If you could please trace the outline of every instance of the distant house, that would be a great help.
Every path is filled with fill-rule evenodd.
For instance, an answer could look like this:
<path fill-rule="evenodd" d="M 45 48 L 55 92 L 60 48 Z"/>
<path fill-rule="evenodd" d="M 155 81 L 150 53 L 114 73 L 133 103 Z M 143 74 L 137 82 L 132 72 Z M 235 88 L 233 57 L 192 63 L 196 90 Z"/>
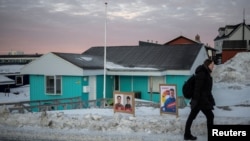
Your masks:
<path fill-rule="evenodd" d="M 173 45 L 186 44 L 204 44 L 202 43 L 201 43 L 200 38 L 201 37 L 197 34 L 195 37 L 195 40 L 190 39 L 181 35 L 181 36 L 175 38 L 169 41 L 162 45 Z M 206 47 L 207 54 L 210 59 L 215 60 L 216 58 L 216 51 L 218 50 L 207 45 L 204 45 L 205 49 Z"/>
<path fill-rule="evenodd" d="M 18 65 L 22 64 L 26 64 L 40 57 L 41 56 L 43 55 L 41 54 L 10 54 L 6 55 L 0 55 L 0 65 L 7 65 L 20 64 Z"/>
<path fill-rule="evenodd" d="M 0 83 L 1 87 L 3 85 L 8 85 L 15 84 L 15 81 L 9 78 L 2 75 L 0 75 Z"/>
<path fill-rule="evenodd" d="M 10 81 L 8 80 L 5 82 L 3 81 L 7 79 L 3 79 L 2 81 L 2 85 L 0 87 L 0 92 L 4 92 L 6 87 L 11 88 L 19 87 L 25 85 L 29 84 L 29 76 L 27 75 L 20 74 L 20 69 L 25 65 L 17 65 L 13 64 L 11 65 L 0 65 L 0 75 L 1 75 L 13 81 L 11 84 L 6 84 Z"/>
<path fill-rule="evenodd" d="M 199 35 L 196 36 L 196 41 L 193 40 L 188 38 L 181 35 L 182 36 L 179 36 L 165 43 L 164 45 L 169 45 L 184 44 L 200 44 L 200 42 Z"/>
<path fill-rule="evenodd" d="M 7 91 L 5 90 L 10 88 L 10 85 L 14 85 L 15 83 L 15 81 L 14 80 L 7 77 L 3 75 L 0 75 L 0 92 L 5 92 Z"/>
<path fill-rule="evenodd" d="M 10 80 L 4 79 L 0 80 L 2 83 L 0 86 L 0 91 L 3 92 L 4 92 L 6 87 L 10 87 L 11 88 L 29 84 L 29 76 L 27 75 L 20 74 L 20 70 L 24 65 L 29 63 L 34 60 L 40 57 L 42 55 L 40 54 L 25 54 L 13 52 L 12 52 L 7 55 L 0 55 L 0 75 L 1 75 L 13 81 L 10 84 L 9 81 Z M 6 80 L 6 82 L 4 81 Z"/>
<path fill-rule="evenodd" d="M 216 55 L 218 62 L 218 64 L 223 63 L 230 59 L 236 54 L 239 52 L 248 52 L 250 49 L 250 25 L 245 24 L 245 21 L 242 22 L 242 23 L 234 25 L 226 25 L 225 27 L 221 27 L 218 29 L 218 33 L 219 33 L 215 39 L 214 40 L 214 45 L 215 47 L 218 51 Z"/>
<path fill-rule="evenodd" d="M 159 84 L 173 84 L 177 86 L 177 95 L 182 98 L 182 91 L 181 89 L 184 82 L 194 71 L 196 67 L 204 61 L 208 57 L 204 45 L 200 44 L 187 44 L 183 45 L 167 45 L 167 47 L 157 46 L 125 46 L 107 47 L 106 76 L 105 93 L 104 90 L 104 47 L 92 47 L 81 54 L 61 53 L 52 52 L 42 56 L 38 59 L 24 66 L 21 70 L 21 74 L 30 74 L 30 100 L 41 100 L 63 98 L 77 97 L 80 96 L 84 102 L 85 101 L 106 98 L 113 98 L 113 91 L 133 92 L 137 93 L 136 98 L 158 102 L 160 98 L 159 93 Z"/>

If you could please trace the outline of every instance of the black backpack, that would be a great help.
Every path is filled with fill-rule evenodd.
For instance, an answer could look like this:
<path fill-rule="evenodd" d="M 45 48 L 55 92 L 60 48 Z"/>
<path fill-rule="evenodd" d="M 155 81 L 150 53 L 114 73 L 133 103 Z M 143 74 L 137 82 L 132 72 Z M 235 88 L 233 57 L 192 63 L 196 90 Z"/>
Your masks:
<path fill-rule="evenodd" d="M 195 74 L 194 74 L 186 81 L 185 81 L 183 86 L 182 89 L 183 94 L 184 98 L 189 99 L 191 99 L 193 97 L 195 84 Z"/>

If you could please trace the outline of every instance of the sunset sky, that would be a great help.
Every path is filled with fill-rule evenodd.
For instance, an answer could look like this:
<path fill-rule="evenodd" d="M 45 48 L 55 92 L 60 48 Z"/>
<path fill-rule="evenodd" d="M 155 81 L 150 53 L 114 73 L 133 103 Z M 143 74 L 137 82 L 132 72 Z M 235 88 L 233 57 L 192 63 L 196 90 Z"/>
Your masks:
<path fill-rule="evenodd" d="M 245 15 L 246 23 L 250 24 L 250 0 L 156 0 L 0 0 L 0 54 L 6 54 L 10 51 L 22 51 L 26 54 L 56 52 L 81 53 L 93 46 L 104 46 L 105 40 L 105 19 L 107 19 L 107 30 L 106 34 L 107 40 L 107 46 L 134 45 L 138 45 L 138 41 L 145 41 L 156 42 L 163 44 L 181 35 L 194 40 L 195 35 L 199 34 L 202 42 L 214 47 L 214 39 L 218 33 L 218 28 L 227 25 L 233 25 L 243 22 L 243 12 L 245 8 Z M 105 2 L 107 2 L 107 18 L 105 18 Z"/>

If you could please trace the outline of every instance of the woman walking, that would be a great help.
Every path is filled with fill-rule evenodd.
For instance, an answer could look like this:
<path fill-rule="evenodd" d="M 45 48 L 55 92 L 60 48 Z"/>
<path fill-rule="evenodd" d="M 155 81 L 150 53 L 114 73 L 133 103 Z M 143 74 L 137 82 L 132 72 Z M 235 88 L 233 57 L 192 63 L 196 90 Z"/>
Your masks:
<path fill-rule="evenodd" d="M 192 135 L 191 130 L 192 123 L 200 111 L 206 116 L 207 124 L 207 133 L 211 126 L 212 126 L 214 121 L 213 106 L 215 106 L 215 102 L 212 93 L 213 80 L 211 76 L 211 73 L 214 67 L 214 62 L 210 59 L 206 59 L 203 64 L 197 67 L 195 71 L 196 76 L 195 77 L 195 87 L 194 94 L 192 98 L 190 103 L 191 107 L 191 111 L 186 122 L 185 128 L 184 139 L 185 140 L 195 140 L 198 138 L 197 137 Z"/>

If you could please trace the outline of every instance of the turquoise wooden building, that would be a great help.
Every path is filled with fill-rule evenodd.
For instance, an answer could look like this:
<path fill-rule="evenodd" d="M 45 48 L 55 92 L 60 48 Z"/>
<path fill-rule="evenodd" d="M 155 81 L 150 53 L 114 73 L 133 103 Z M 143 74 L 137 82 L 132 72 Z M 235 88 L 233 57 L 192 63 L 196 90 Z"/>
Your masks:
<path fill-rule="evenodd" d="M 203 63 L 206 58 L 208 58 L 206 50 L 203 44 L 186 44 L 188 45 L 140 46 L 125 46 L 107 47 L 106 77 L 106 90 L 104 93 L 104 47 L 93 47 L 80 54 L 51 52 L 46 54 L 26 65 L 21 70 L 21 74 L 29 74 L 30 78 L 30 100 L 39 100 L 54 99 L 76 97 L 80 96 L 83 101 L 93 100 L 105 98 L 113 98 L 113 91 L 136 92 L 136 98 L 158 102 L 160 101 L 159 84 L 173 84 L 177 86 L 177 95 L 182 98 L 182 93 L 181 89 L 184 82 L 194 71 L 197 66 Z"/>

